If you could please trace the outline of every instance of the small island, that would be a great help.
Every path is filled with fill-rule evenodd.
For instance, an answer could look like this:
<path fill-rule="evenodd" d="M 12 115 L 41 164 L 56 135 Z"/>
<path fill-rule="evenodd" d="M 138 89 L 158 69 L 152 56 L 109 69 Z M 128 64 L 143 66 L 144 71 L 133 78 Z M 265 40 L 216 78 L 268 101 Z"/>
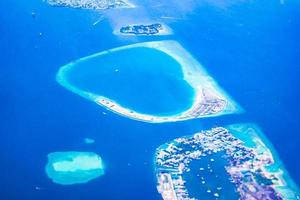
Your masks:
<path fill-rule="evenodd" d="M 47 3 L 52 6 L 63 7 L 77 8 L 86 9 L 91 9 L 102 10 L 106 9 L 123 8 L 133 8 L 135 7 L 133 4 L 126 0 L 46 0 Z"/>
<path fill-rule="evenodd" d="M 141 25 L 131 25 L 125 26 L 121 28 L 120 29 L 120 33 L 124 34 L 135 35 L 157 35 L 163 32 L 165 29 L 163 25 L 159 23 L 153 23 L 155 24 Z"/>

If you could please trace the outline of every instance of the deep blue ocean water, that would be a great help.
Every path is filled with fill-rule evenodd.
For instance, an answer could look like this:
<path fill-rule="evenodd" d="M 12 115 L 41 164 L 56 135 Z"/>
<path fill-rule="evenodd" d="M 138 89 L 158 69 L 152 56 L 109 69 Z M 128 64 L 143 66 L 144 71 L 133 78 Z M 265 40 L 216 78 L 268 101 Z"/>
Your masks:
<path fill-rule="evenodd" d="M 94 57 L 90 57 L 74 63 L 67 72 L 63 74 L 62 78 L 74 87 L 80 90 L 110 98 L 124 107 L 140 113 L 150 114 L 163 116 L 180 113 L 190 108 L 193 104 L 194 90 L 187 82 L 183 80 L 183 73 L 180 65 L 177 61 L 167 54 L 163 52 L 154 49 L 142 47 L 137 47 L 118 51 Z"/>
<path fill-rule="evenodd" d="M 300 47 L 299 30 L 300 3 L 296 1 L 287 1 L 282 5 L 279 1 L 255 0 L 234 5 L 224 10 L 207 4 L 203 5 L 187 15 L 186 19 L 169 24 L 175 34 L 171 36 L 141 38 L 137 41 L 122 39 L 114 36 L 109 22 L 105 19 L 95 26 L 91 25 L 102 16 L 98 12 L 86 10 L 52 8 L 42 1 L 28 1 L 14 0 L 0 2 L 0 45 L 1 49 L 0 70 L 0 104 L 1 108 L 0 119 L 0 173 L 0 199 L 28 199 L 32 200 L 39 199 L 141 199 L 146 200 L 161 199 L 156 190 L 156 182 L 153 166 L 153 153 L 158 146 L 172 139 L 214 126 L 245 122 L 253 122 L 260 126 L 279 154 L 295 182 L 300 184 L 299 157 L 300 148 L 299 123 L 300 108 L 299 103 Z M 110 113 L 102 116 L 103 108 L 61 87 L 55 80 L 56 73 L 61 66 L 79 58 L 108 49 L 137 42 L 158 40 L 171 39 L 176 40 L 199 61 L 222 87 L 229 94 L 245 109 L 246 113 L 239 115 L 230 115 L 205 119 L 198 119 L 175 123 L 152 124 L 135 121 Z M 68 186 L 54 185 L 44 172 L 48 152 L 69 150 L 92 151 L 98 153 L 106 163 L 106 174 L 88 184 Z M 91 145 L 85 145 L 82 139 L 86 137 L 94 138 L 96 142 Z M 32 12 L 37 14 L 32 18 Z"/>

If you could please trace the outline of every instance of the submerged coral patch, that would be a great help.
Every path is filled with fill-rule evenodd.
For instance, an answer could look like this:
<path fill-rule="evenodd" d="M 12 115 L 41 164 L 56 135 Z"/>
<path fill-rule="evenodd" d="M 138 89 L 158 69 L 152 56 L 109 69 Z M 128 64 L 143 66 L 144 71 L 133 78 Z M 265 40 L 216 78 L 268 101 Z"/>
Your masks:
<path fill-rule="evenodd" d="M 48 162 L 45 169 L 48 176 L 54 183 L 65 185 L 77 184 L 82 183 L 86 183 L 104 174 L 104 168 L 101 157 L 96 154 L 92 152 L 79 152 L 71 151 L 69 152 L 56 152 L 48 154 Z"/>
<path fill-rule="evenodd" d="M 242 200 L 255 199 L 290 200 L 299 199 L 298 193 L 298 189 L 282 166 L 282 164 L 274 151 L 263 136 L 255 126 L 249 124 L 228 126 L 226 127 L 219 127 L 197 133 L 193 135 L 176 139 L 159 147 L 155 156 L 155 162 L 158 185 L 158 190 L 164 200 L 183 199 L 213 199 L 217 200 L 222 199 L 244 199 Z"/>
<path fill-rule="evenodd" d="M 91 138 L 84 138 L 84 143 L 87 144 L 91 144 L 95 143 L 95 140 Z"/>

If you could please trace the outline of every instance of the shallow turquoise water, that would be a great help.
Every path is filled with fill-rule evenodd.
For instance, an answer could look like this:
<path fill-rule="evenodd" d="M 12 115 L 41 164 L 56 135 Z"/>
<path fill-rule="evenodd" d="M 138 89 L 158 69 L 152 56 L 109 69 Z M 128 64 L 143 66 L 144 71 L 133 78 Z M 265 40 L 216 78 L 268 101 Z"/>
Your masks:
<path fill-rule="evenodd" d="M 104 168 L 101 157 L 96 154 L 92 152 L 84 152 L 68 151 L 66 152 L 55 152 L 48 154 L 48 162 L 45 168 L 47 175 L 53 182 L 58 184 L 65 185 L 79 184 L 86 183 L 104 174 Z"/>

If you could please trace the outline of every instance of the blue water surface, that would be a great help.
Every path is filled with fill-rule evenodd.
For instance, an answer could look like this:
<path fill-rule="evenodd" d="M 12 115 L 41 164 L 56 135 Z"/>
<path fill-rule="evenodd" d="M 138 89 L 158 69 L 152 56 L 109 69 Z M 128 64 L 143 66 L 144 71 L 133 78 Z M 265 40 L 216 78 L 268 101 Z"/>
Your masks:
<path fill-rule="evenodd" d="M 185 16 L 184 20 L 168 24 L 176 34 L 170 36 L 141 38 L 140 41 L 149 41 L 165 39 L 174 39 L 181 43 L 208 71 L 214 78 L 246 111 L 244 114 L 192 120 L 176 123 L 152 124 L 131 120 L 112 113 L 102 114 L 104 109 L 66 90 L 55 81 L 55 76 L 60 66 L 82 57 L 108 49 L 137 42 L 132 40 L 120 39 L 113 35 L 110 23 L 105 19 L 95 26 L 91 25 L 100 18 L 101 14 L 97 11 L 49 7 L 44 1 L 32 1 L 13 0 L 0 2 L 0 45 L 1 49 L 0 70 L 0 104 L 1 108 L 0 121 L 0 173 L 0 199 L 10 200 L 97 199 L 115 200 L 124 199 L 135 199 L 152 200 L 161 198 L 156 189 L 156 182 L 153 166 L 153 154 L 158 146 L 173 139 L 215 126 L 244 122 L 254 122 L 258 124 L 275 147 L 295 182 L 300 184 L 299 158 L 299 117 L 300 113 L 299 98 L 300 73 L 299 63 L 300 9 L 298 1 L 285 1 L 285 5 L 275 0 L 255 0 L 234 5 L 224 9 L 205 4 Z M 48 153 L 55 151 L 73 151 L 93 151 L 102 157 L 106 167 L 104 176 L 84 185 L 61 186 L 53 183 L 47 177 L 44 170 Z M 86 137 L 95 139 L 95 144 L 87 145 L 82 141 Z"/>
<path fill-rule="evenodd" d="M 88 92 L 99 96 L 103 96 L 112 100 L 124 107 L 142 113 L 163 116 L 181 113 L 191 107 L 193 103 L 194 93 L 193 89 L 183 78 L 183 72 L 179 63 L 166 53 L 151 48 L 141 47 L 129 48 L 91 57 L 84 58 L 84 59 L 71 64 L 71 66 L 67 72 L 62 74 L 62 79 L 78 89 L 82 91 Z"/>
<path fill-rule="evenodd" d="M 184 175 L 184 180 L 191 180 L 186 183 L 186 188 L 187 186 L 190 195 L 196 199 L 200 199 L 204 197 L 208 200 L 212 200 L 216 199 L 215 193 L 219 199 L 223 200 L 232 199 L 239 199 L 239 196 L 235 189 L 235 185 L 230 181 L 230 175 L 226 171 L 224 166 L 228 166 L 228 162 L 225 158 L 226 154 L 223 152 L 218 153 L 214 154 L 203 157 L 199 160 L 195 160 L 190 163 L 189 166 L 191 170 Z M 204 183 L 201 182 L 204 181 Z"/>

